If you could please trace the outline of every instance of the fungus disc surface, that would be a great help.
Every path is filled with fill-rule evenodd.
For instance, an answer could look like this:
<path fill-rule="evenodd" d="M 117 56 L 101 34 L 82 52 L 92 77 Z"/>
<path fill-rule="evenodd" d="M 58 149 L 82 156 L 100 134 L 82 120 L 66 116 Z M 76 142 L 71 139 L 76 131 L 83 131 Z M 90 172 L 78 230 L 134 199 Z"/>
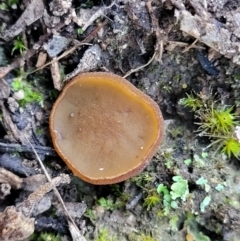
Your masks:
<path fill-rule="evenodd" d="M 107 184 L 122 181 L 134 175 L 143 169 L 154 154 L 162 138 L 163 131 L 162 126 L 163 120 L 159 109 L 156 103 L 146 95 L 124 79 L 116 75 L 103 73 L 90 73 L 86 74 L 81 74 L 73 79 L 64 89 L 54 105 L 50 119 L 50 128 L 53 141 L 56 150 L 61 157 L 75 174 L 84 180 L 96 184 Z"/>

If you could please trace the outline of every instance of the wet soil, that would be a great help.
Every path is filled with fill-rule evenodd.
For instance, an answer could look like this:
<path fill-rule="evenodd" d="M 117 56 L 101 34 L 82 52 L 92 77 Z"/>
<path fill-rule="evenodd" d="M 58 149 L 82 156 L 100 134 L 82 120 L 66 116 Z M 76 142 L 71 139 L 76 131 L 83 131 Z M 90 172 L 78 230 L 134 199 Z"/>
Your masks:
<path fill-rule="evenodd" d="M 0 137 L 0 166 L 23 179 L 43 173 L 29 144 L 24 140 L 24 136 L 28 137 L 53 178 L 61 173 L 70 174 L 71 184 L 61 184 L 58 188 L 65 203 L 70 203 L 69 208 L 77 225 L 87 240 L 152 241 L 163 240 L 176 241 L 192 240 L 235 241 L 240 239 L 240 203 L 239 160 L 234 157 L 230 158 L 219 150 L 216 146 L 206 149 L 210 142 L 209 138 L 197 136 L 194 114 L 190 109 L 181 105 L 180 100 L 190 94 L 228 106 L 232 106 L 238 121 L 240 110 L 240 97 L 239 38 L 239 27 L 240 1 L 219 1 L 132 1 L 124 0 L 113 3 L 96 1 L 53 1 L 51 3 L 38 1 L 39 16 L 30 11 L 32 21 L 25 17 L 16 26 L 16 22 L 29 4 L 27 1 L 17 1 L 15 8 L 6 3 L 6 8 L 0 2 L 0 44 L 0 102 L 1 106 Z M 137 176 L 118 184 L 97 186 L 86 183 L 72 174 L 54 150 L 50 136 L 48 125 L 50 111 L 64 84 L 77 74 L 91 71 L 107 71 L 123 76 L 137 87 L 155 100 L 160 107 L 165 120 L 165 135 L 164 140 L 149 165 Z M 36 206 L 32 214 L 35 219 L 35 241 L 44 232 L 60 234 L 59 240 L 71 240 L 66 219 L 60 210 L 56 197 L 50 191 Z M 25 182 L 29 188 L 16 188 L 13 182 L 2 181 L 0 195 L 0 212 L 9 206 L 15 206 L 27 198 L 37 187 L 29 185 L 32 181 Z M 188 193 L 185 199 L 181 196 L 176 199 L 177 207 L 166 202 L 164 192 L 157 192 L 159 185 L 163 184 L 169 192 L 177 175 L 187 182 Z M 15 85 L 17 77 L 27 85 L 21 88 L 26 92 L 30 88 L 36 95 L 26 102 Z M 45 67 L 37 69 L 36 63 L 40 55 L 46 53 L 44 64 L 51 63 Z M 21 56 L 20 47 L 13 51 L 19 37 L 25 47 Z M 51 62 L 63 53 L 57 65 Z M 197 184 L 201 177 L 206 181 L 201 184 Z M 72 10 L 77 14 L 75 19 Z M 91 20 L 92 15 L 97 17 Z"/>

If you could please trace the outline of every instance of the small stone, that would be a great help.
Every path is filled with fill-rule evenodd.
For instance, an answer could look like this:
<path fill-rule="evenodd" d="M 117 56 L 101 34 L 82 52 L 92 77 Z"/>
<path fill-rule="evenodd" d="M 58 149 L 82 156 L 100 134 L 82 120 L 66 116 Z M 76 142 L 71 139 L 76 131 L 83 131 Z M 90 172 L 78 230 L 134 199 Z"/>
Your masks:
<path fill-rule="evenodd" d="M 3 183 L 1 184 L 0 185 L 0 199 L 4 199 L 5 197 L 6 196 L 10 194 L 11 187 L 9 183 Z"/>
<path fill-rule="evenodd" d="M 51 200 L 50 196 L 46 195 L 38 202 L 37 203 L 34 207 L 32 212 L 32 216 L 34 217 L 40 214 L 41 214 L 46 211 L 50 209 L 51 205 Z"/>
<path fill-rule="evenodd" d="M 126 224 L 132 226 L 134 226 L 136 223 L 136 217 L 132 214 L 131 214 L 127 217 L 126 222 Z"/>
<path fill-rule="evenodd" d="M 20 91 L 14 92 L 13 97 L 15 100 L 23 100 L 25 96 L 25 94 L 23 90 L 18 90 Z"/>
<path fill-rule="evenodd" d="M 9 97 L 7 101 L 8 102 L 8 106 L 11 112 L 13 112 L 13 113 L 17 111 L 19 107 L 19 105 L 16 100 L 12 97 Z"/>
<path fill-rule="evenodd" d="M 96 215 L 99 219 L 100 218 L 103 216 L 104 212 L 105 212 L 104 207 L 100 206 L 97 206 L 95 210 L 96 210 Z"/>
<path fill-rule="evenodd" d="M 39 111 L 35 113 L 35 117 L 37 121 L 41 121 L 43 118 L 43 112 L 42 112 Z"/>
<path fill-rule="evenodd" d="M 11 7 L 12 9 L 16 10 L 17 8 L 17 4 L 12 4 Z"/>
<path fill-rule="evenodd" d="M 44 44 L 43 48 L 47 51 L 48 55 L 52 58 L 55 57 L 66 48 L 69 43 L 69 40 L 67 38 L 57 35 L 53 35 L 52 39 L 49 40 L 48 43 Z"/>

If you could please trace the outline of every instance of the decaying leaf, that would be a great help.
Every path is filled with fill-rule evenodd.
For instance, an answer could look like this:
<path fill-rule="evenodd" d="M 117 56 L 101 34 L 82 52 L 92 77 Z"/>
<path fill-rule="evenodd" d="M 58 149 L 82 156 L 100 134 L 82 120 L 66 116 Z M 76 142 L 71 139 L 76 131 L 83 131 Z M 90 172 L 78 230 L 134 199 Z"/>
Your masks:
<path fill-rule="evenodd" d="M 0 241 L 17 241 L 23 240 L 29 237 L 34 231 L 34 220 L 36 219 L 30 217 L 32 212 L 35 205 L 47 192 L 51 191 L 54 187 L 59 185 L 62 183 L 69 183 L 70 179 L 68 175 L 61 175 L 61 176 L 53 178 L 51 182 L 46 183 L 39 188 L 29 196 L 27 200 L 24 201 L 16 207 L 12 206 L 7 207 L 4 211 L 0 213 Z"/>
<path fill-rule="evenodd" d="M 12 188 L 17 189 L 21 188 L 22 186 L 23 181 L 22 178 L 21 178 L 9 171 L 3 168 L 0 168 L 0 183 L 5 183 L 9 184 Z"/>
<path fill-rule="evenodd" d="M 233 63 L 240 64 L 240 43 L 237 38 L 233 38 L 233 36 L 240 36 L 239 29 L 239 25 L 240 7 L 230 12 L 224 17 L 226 20 L 226 24 L 223 24 L 215 19 L 214 15 L 211 15 L 204 6 L 201 1 L 190 0 L 190 3 L 195 11 L 195 15 L 185 9 L 183 1 L 170 0 L 176 6 L 179 17 L 180 21 L 180 29 L 184 32 L 194 37 L 205 44 L 223 55 L 228 58 L 232 59 Z"/>
<path fill-rule="evenodd" d="M 13 26 L 12 26 L 1 35 L 0 36 L 2 38 L 6 41 L 8 41 L 18 35 L 25 30 L 26 26 L 30 26 L 31 24 L 37 20 L 42 17 L 44 9 L 44 5 L 42 0 L 31 0 L 33 1 L 29 4 L 28 5 L 26 9 L 21 16 Z"/>
<path fill-rule="evenodd" d="M 0 240 L 3 241 L 17 241 L 22 240 L 30 236 L 34 231 L 34 218 L 25 217 L 21 212 L 18 212 L 14 206 L 9 206 L 1 213 L 0 214 Z"/>

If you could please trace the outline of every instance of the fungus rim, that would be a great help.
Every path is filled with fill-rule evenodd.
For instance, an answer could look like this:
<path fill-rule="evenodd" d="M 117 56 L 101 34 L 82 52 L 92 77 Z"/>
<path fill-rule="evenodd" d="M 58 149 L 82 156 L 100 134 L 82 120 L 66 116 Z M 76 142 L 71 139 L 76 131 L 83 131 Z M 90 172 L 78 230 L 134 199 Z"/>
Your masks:
<path fill-rule="evenodd" d="M 133 176 L 141 172 L 150 162 L 152 158 L 156 152 L 158 147 L 161 143 L 163 139 L 164 129 L 164 120 L 160 109 L 156 102 L 153 99 L 122 77 L 112 73 L 100 72 L 90 72 L 88 73 L 82 73 L 76 76 L 66 84 L 62 91 L 55 102 L 52 108 L 50 115 L 49 123 L 50 133 L 52 140 L 53 145 L 55 150 L 68 167 L 76 176 L 85 181 L 92 184 L 99 185 L 104 185 L 118 183 L 124 181 Z M 95 178 L 88 177 L 75 167 L 73 163 L 69 160 L 66 157 L 59 147 L 56 140 L 58 138 L 54 132 L 53 125 L 55 111 L 61 101 L 64 97 L 69 87 L 70 87 L 77 81 L 82 78 L 89 77 L 104 77 L 111 78 L 113 82 L 117 83 L 118 85 L 123 86 L 126 91 L 133 93 L 152 108 L 154 113 L 156 116 L 158 124 L 158 132 L 156 135 L 155 140 L 140 162 L 135 166 L 128 171 L 123 173 L 119 173 L 119 175 L 113 177 Z"/>

